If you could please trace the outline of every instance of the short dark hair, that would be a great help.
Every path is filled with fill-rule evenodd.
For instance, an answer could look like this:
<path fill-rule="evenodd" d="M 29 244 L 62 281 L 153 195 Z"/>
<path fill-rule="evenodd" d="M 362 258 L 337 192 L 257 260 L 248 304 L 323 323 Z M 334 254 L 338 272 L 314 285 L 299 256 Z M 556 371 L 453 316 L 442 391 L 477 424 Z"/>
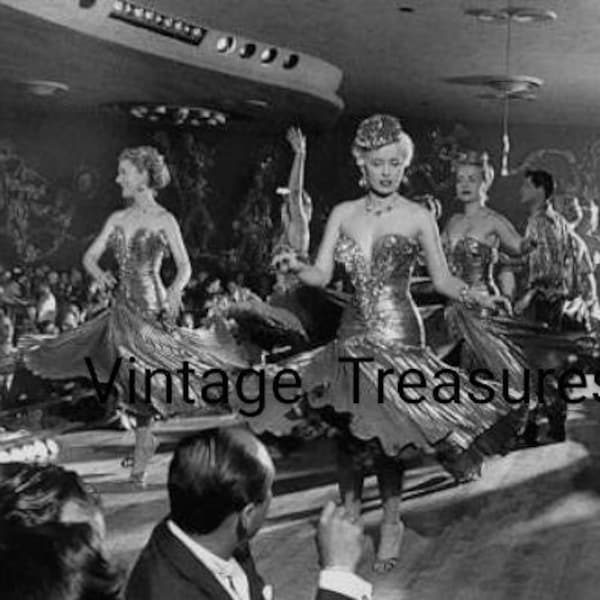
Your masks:
<path fill-rule="evenodd" d="M 269 490 L 270 468 L 251 451 L 251 445 L 247 442 L 253 436 L 248 431 L 239 427 L 225 427 L 202 431 L 181 441 L 176 448 L 169 470 L 168 479 L 171 519 L 184 531 L 191 534 L 207 534 L 218 528 L 228 516 L 241 510 L 250 503 L 261 504 L 266 498 Z"/>
<path fill-rule="evenodd" d="M 29 527 L 60 520 L 61 511 L 66 502 L 74 501 L 91 511 L 100 510 L 100 502 L 91 490 L 87 488 L 77 473 L 65 469 L 57 465 L 37 465 L 22 463 L 7 463 L 0 465 L 0 521 Z"/>
<path fill-rule="evenodd" d="M 121 596 L 125 572 L 113 565 L 103 552 L 101 543 L 88 524 L 68 524 L 55 522 L 29 527 L 2 524 L 0 528 L 0 583 L 4 600 L 110 600 L 118 600 Z"/>
<path fill-rule="evenodd" d="M 553 176 L 545 170 L 534 170 L 530 169 L 525 171 L 525 177 L 531 180 L 532 184 L 537 188 L 543 187 L 545 198 L 548 199 L 554 194 L 555 188 L 555 184 Z"/>

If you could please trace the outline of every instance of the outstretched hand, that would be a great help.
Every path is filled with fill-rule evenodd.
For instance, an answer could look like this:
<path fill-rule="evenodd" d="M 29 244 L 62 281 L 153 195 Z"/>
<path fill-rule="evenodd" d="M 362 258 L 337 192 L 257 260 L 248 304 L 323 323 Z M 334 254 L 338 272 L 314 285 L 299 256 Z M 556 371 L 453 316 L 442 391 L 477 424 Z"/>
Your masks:
<path fill-rule="evenodd" d="M 494 304 L 494 308 L 511 316 L 513 315 L 513 310 L 512 305 L 509 299 L 504 296 L 492 296 L 492 300 Z"/>
<path fill-rule="evenodd" d="M 302 264 L 299 260 L 296 253 L 291 250 L 283 250 L 283 251 L 276 253 L 271 262 L 271 266 L 276 270 L 282 273 L 293 273 L 297 272 L 302 268 Z"/>
<path fill-rule="evenodd" d="M 304 154 L 306 151 L 306 139 L 303 133 L 299 128 L 291 127 L 288 131 L 286 137 L 293 149 L 296 154 Z"/>
<path fill-rule="evenodd" d="M 117 281 L 113 274 L 109 271 L 100 271 L 95 278 L 95 280 L 98 286 L 103 292 L 107 292 L 116 286 Z"/>

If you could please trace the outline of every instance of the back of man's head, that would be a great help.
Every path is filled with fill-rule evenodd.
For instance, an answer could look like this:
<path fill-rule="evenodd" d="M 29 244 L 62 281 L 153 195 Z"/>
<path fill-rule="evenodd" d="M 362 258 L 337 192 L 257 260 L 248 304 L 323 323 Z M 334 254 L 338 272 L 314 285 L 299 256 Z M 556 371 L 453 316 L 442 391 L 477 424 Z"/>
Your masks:
<path fill-rule="evenodd" d="M 210 533 L 219 527 L 228 516 L 241 511 L 249 504 L 261 505 L 269 495 L 273 477 L 273 466 L 265 447 L 247 430 L 237 427 L 205 430 L 183 440 L 177 446 L 169 469 L 168 484 L 171 518 L 182 530 L 191 535 L 201 535 Z"/>

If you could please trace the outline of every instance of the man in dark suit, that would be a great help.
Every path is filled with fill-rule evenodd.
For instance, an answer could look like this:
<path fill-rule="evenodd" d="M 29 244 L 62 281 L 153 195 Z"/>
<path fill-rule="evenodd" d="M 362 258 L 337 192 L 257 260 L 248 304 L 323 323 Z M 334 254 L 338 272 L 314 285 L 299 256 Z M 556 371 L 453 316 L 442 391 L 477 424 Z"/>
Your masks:
<path fill-rule="evenodd" d="M 133 569 L 126 591 L 126 600 L 271 600 L 272 592 L 255 569 L 248 542 L 260 529 L 265 520 L 271 500 L 275 469 L 265 446 L 245 428 L 231 427 L 204 431 L 181 441 L 176 450 L 169 469 L 168 486 L 171 512 L 169 516 L 156 527 Z M 363 536 L 361 524 L 351 519 L 342 508 L 329 503 L 322 512 L 318 538 L 323 568 L 320 574 L 316 600 L 371 600 L 371 585 L 353 573 L 361 557 Z"/>

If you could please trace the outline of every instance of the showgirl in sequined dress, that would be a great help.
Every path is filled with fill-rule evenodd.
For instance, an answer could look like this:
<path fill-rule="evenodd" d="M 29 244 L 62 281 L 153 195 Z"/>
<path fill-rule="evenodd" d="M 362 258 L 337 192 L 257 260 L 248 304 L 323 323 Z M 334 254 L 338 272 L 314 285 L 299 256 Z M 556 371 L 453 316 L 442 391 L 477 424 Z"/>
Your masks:
<path fill-rule="evenodd" d="M 181 294 L 190 277 L 190 263 L 175 217 L 155 201 L 156 192 L 170 182 L 170 176 L 163 159 L 153 147 L 140 147 L 126 150 L 120 155 L 117 182 L 121 187 L 123 198 L 131 203 L 127 208 L 112 214 L 83 258 L 84 266 L 101 287 L 113 291 L 113 301 L 109 308 L 78 328 L 50 339 L 29 338 L 25 340 L 22 358 L 29 369 L 43 378 L 64 379 L 84 377 L 101 384 L 110 382 L 120 390 L 124 409 L 137 414 L 136 445 L 133 460 L 132 480 L 143 481 L 146 467 L 155 447 L 150 427 L 153 419 L 189 415 L 215 414 L 215 409 L 203 401 L 201 375 L 209 368 L 242 367 L 247 364 L 234 341 L 225 330 L 191 330 L 175 327 L 173 322 L 180 309 Z M 160 272 L 162 261 L 170 252 L 178 271 L 169 287 L 165 287 Z M 119 266 L 118 278 L 100 268 L 98 263 L 106 249 L 112 250 Z M 152 376 L 149 384 L 145 381 L 146 371 L 164 370 Z M 189 370 L 186 383 L 181 373 L 186 362 Z M 131 376 L 135 372 L 135 394 L 131 395 Z"/>
<path fill-rule="evenodd" d="M 460 367 L 470 371 L 483 368 L 491 371 L 496 379 L 505 378 L 516 391 L 515 402 L 521 401 L 520 412 L 523 416 L 523 427 L 540 404 L 544 403 L 549 416 L 564 408 L 552 379 L 545 377 L 540 386 L 538 375 L 542 369 L 555 369 L 559 372 L 568 365 L 568 357 L 578 350 L 572 339 L 552 333 L 546 325 L 508 314 L 496 315 L 485 309 L 478 309 L 453 302 L 444 312 L 452 338 L 462 342 Z M 528 252 L 532 246 L 526 238 L 521 237 L 506 218 L 486 206 L 487 192 L 493 181 L 494 172 L 485 153 L 467 152 L 456 162 L 456 197 L 464 204 L 464 211 L 451 217 L 442 236 L 444 250 L 452 273 L 466 281 L 472 288 L 496 296 L 499 290 L 493 275 L 500 249 L 517 256 Z M 550 431 L 557 440 L 564 439 L 564 432 Z M 527 441 L 531 434 L 531 428 L 523 432 Z"/>
<path fill-rule="evenodd" d="M 302 262 L 292 254 L 284 258 L 304 284 L 321 287 L 329 284 L 336 260 L 344 266 L 354 286 L 353 302 L 346 309 L 335 341 L 273 366 L 274 373 L 284 367 L 296 370 L 310 407 L 342 431 L 339 446 L 339 485 L 347 509 L 359 514 L 365 464 L 356 453 L 367 455 L 377 474 L 384 507 L 384 515 L 375 569 L 391 569 L 397 561 L 403 530 L 400 514 L 403 468 L 400 458 L 417 450 L 432 452 L 460 479 L 478 470 L 482 455 L 498 452 L 515 431 L 513 410 L 497 394 L 486 402 L 475 402 L 487 394 L 469 380 L 467 375 L 445 365 L 425 345 L 422 320 L 410 293 L 411 275 L 421 249 L 425 252 L 428 268 L 438 291 L 454 299 L 477 303 L 493 311 L 497 299 L 469 288 L 464 282 L 448 273 L 435 220 L 427 209 L 400 196 L 397 191 L 413 153 L 413 143 L 394 116 L 376 115 L 361 123 L 354 142 L 353 154 L 361 171 L 365 197 L 337 205 L 331 212 L 314 266 Z M 293 425 L 289 406 L 270 397 L 261 413 L 248 420 L 257 432 L 289 433 Z M 455 383 L 440 390 L 441 381 Z"/>

